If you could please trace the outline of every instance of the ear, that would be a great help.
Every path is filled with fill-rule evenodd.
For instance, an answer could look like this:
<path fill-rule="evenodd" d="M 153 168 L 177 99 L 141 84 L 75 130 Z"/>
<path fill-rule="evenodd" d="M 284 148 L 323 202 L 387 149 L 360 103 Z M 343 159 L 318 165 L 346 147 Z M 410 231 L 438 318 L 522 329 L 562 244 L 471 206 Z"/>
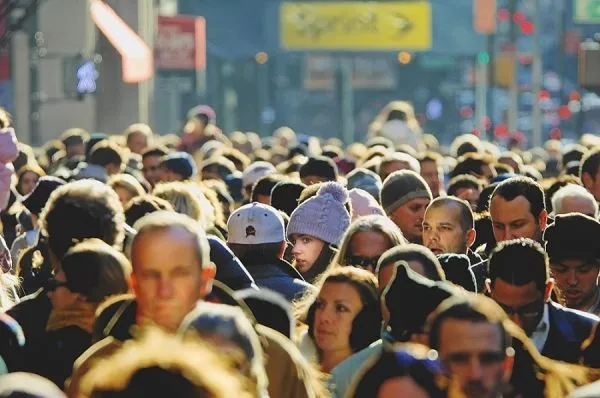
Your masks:
<path fill-rule="evenodd" d="M 130 277 L 130 287 L 133 293 L 137 295 L 138 286 L 138 282 L 136 278 L 135 273 L 132 273 Z"/>
<path fill-rule="evenodd" d="M 282 241 L 278 252 L 278 258 L 283 260 L 285 252 L 287 248 L 287 243 L 284 239 L 284 241 Z"/>
<path fill-rule="evenodd" d="M 545 230 L 547 225 L 548 215 L 547 211 L 545 209 L 541 211 L 538 217 L 538 224 L 540 228 L 541 232 Z"/>
<path fill-rule="evenodd" d="M 466 234 L 466 244 L 469 249 L 473 244 L 475 242 L 476 236 L 476 230 L 473 228 L 472 228 L 468 230 Z"/>
<path fill-rule="evenodd" d="M 485 281 L 485 292 L 487 292 L 490 296 L 492 293 L 492 285 L 491 280 L 490 278 L 486 278 Z"/>
<path fill-rule="evenodd" d="M 586 172 L 583 172 L 581 178 L 583 185 L 588 191 L 592 188 L 594 184 L 594 180 L 590 174 Z"/>
<path fill-rule="evenodd" d="M 553 278 L 549 278 L 546 282 L 545 286 L 544 297 L 544 301 L 546 302 L 550 300 L 551 294 L 555 283 Z"/>
<path fill-rule="evenodd" d="M 201 296 L 204 297 L 210 293 L 212 289 L 212 283 L 215 277 L 216 273 L 216 267 L 214 263 L 210 263 L 203 266 L 201 273 L 202 278 L 201 285 Z"/>

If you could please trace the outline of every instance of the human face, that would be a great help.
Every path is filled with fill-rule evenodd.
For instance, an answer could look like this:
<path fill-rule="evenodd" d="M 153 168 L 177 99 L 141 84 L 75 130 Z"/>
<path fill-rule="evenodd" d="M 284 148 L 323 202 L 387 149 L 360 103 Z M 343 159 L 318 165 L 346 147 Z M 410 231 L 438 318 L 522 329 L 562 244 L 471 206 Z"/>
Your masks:
<path fill-rule="evenodd" d="M 26 171 L 21 177 L 19 187 L 20 192 L 23 196 L 28 194 L 32 192 L 36 185 L 40 177 L 37 173 L 30 171 Z"/>
<path fill-rule="evenodd" d="M 160 158 L 159 156 L 145 156 L 142 161 L 143 168 L 142 169 L 144 177 L 152 186 L 156 185 L 160 180 L 159 168 Z"/>
<path fill-rule="evenodd" d="M 591 202 L 591 198 L 573 197 L 565 197 L 561 203 L 561 207 L 560 211 L 557 211 L 556 214 L 579 213 L 584 214 L 596 219 L 597 217 L 595 203 Z"/>
<path fill-rule="evenodd" d="M 440 327 L 439 346 L 439 352 L 440 358 L 449 372 L 459 383 L 466 397 L 489 398 L 497 397 L 502 390 L 504 384 L 510 373 L 510 363 L 503 349 L 501 330 L 498 325 L 486 322 L 473 322 L 455 319 L 446 319 Z"/>
<path fill-rule="evenodd" d="M 523 196 L 518 196 L 511 201 L 507 201 L 499 195 L 495 195 L 491 201 L 490 206 L 490 211 L 493 227 L 493 233 L 496 240 L 498 242 L 519 238 L 529 238 L 536 241 L 540 240 L 542 232 L 546 228 L 547 214 L 543 209 L 537 220 L 530 211 L 530 202 Z"/>
<path fill-rule="evenodd" d="M 508 314 L 512 321 L 519 325 L 529 336 L 534 332 L 543 315 L 544 307 L 546 299 L 542 293 L 533 282 L 520 286 L 514 285 L 497 278 L 491 287 L 491 296 L 505 311 Z"/>
<path fill-rule="evenodd" d="M 401 397 L 424 398 L 429 398 L 429 394 L 410 377 L 394 377 L 396 378 L 389 379 L 382 383 L 377 394 L 377 398 L 392 398 Z"/>
<path fill-rule="evenodd" d="M 582 180 L 583 184 L 588 191 L 593 195 L 596 200 L 600 202 L 600 166 L 596 171 L 595 176 L 591 176 L 588 172 L 582 174 Z"/>
<path fill-rule="evenodd" d="M 116 192 L 123 207 L 125 208 L 126 205 L 133 197 L 132 193 L 126 189 L 121 187 L 113 187 L 114 191 Z"/>
<path fill-rule="evenodd" d="M 350 336 L 352 329 L 353 320 L 363 307 L 362 301 L 359 294 L 355 288 L 349 284 L 337 282 L 326 282 L 321 289 L 316 300 L 316 308 L 313 328 L 315 343 L 319 349 L 325 353 L 329 354 L 334 352 L 351 354 L 352 350 L 350 344 Z"/>
<path fill-rule="evenodd" d="M 300 272 L 304 273 L 309 271 L 315 263 L 321 253 L 325 244 L 325 242 L 315 237 L 308 235 L 292 234 L 291 237 L 293 247 L 291 252 L 295 261 L 296 267 Z"/>
<path fill-rule="evenodd" d="M 456 196 L 461 199 L 466 200 L 470 204 L 472 211 L 476 211 L 480 195 L 480 191 L 476 189 L 472 188 L 461 188 L 456 191 Z"/>
<path fill-rule="evenodd" d="M 570 259 L 568 260 L 556 261 L 551 263 L 551 271 L 559 289 L 565 297 L 568 307 L 582 310 L 586 310 L 592 304 L 598 293 L 598 279 L 600 271 L 600 265 L 598 261 L 584 261 L 576 259 Z"/>
<path fill-rule="evenodd" d="M 170 227 L 143 233 L 134 239 L 132 249 L 132 257 L 133 273 L 132 280 L 138 306 L 138 322 L 149 320 L 169 331 L 176 331 L 184 317 L 193 309 L 198 301 L 203 299 L 210 291 L 215 273 L 214 264 L 200 264 L 197 252 L 197 244 L 189 232 L 178 227 Z"/>
<path fill-rule="evenodd" d="M 426 209 L 430 202 L 429 198 L 416 198 L 411 200 L 394 210 L 389 217 L 400 229 L 409 242 L 421 244 L 422 240 L 422 235 L 423 229 L 422 224 L 425 212 Z"/>
<path fill-rule="evenodd" d="M 411 170 L 409 163 L 402 161 L 392 161 L 386 163 L 382 165 L 379 171 L 380 176 L 382 181 L 383 181 L 391 174 L 396 171 L 403 170 Z"/>
<path fill-rule="evenodd" d="M 320 176 L 309 175 L 302 178 L 301 177 L 302 184 L 303 182 L 307 186 L 325 182 L 329 181 L 325 178 Z"/>
<path fill-rule="evenodd" d="M 66 276 L 62 270 L 57 272 L 54 278 L 56 282 L 52 288 L 47 289 L 47 294 L 51 301 L 52 305 L 55 310 L 62 310 L 68 308 L 74 304 L 81 296 L 77 293 L 72 292 L 65 284 L 67 280 L 66 281 Z"/>
<path fill-rule="evenodd" d="M 347 259 L 347 264 L 358 266 L 374 273 L 379 257 L 387 250 L 391 247 L 391 242 L 387 236 L 377 231 L 360 231 L 353 234 L 348 248 Z"/>
<path fill-rule="evenodd" d="M 131 152 L 139 154 L 143 153 L 144 149 L 148 146 L 148 139 L 143 133 L 139 132 L 134 133 L 130 134 L 127 141 L 127 145 Z"/>
<path fill-rule="evenodd" d="M 160 167 L 158 168 L 159 180 L 161 182 L 172 182 L 181 181 L 182 177 L 170 170 L 165 167 Z"/>
<path fill-rule="evenodd" d="M 460 211 L 458 207 L 454 205 L 445 205 L 434 208 L 429 207 L 426 211 L 423 223 L 423 244 L 433 252 L 436 256 L 442 254 L 447 253 L 466 254 L 468 246 L 472 243 L 474 236 L 474 230 L 472 229 L 465 231 L 461 228 L 460 221 Z"/>
<path fill-rule="evenodd" d="M 426 181 L 430 188 L 434 197 L 438 197 L 440 193 L 441 181 L 441 170 L 434 161 L 428 161 L 423 161 L 420 163 L 421 169 L 421 175 L 425 181 Z"/>

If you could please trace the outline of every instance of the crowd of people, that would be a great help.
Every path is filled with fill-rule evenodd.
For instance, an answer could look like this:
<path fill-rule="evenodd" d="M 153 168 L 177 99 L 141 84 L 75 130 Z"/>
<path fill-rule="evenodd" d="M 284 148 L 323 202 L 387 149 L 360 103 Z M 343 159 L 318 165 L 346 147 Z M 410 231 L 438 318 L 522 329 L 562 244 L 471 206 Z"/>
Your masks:
<path fill-rule="evenodd" d="M 525 148 L 518 138 L 502 144 L 485 141 L 472 134 L 457 135 L 450 147 L 441 146 L 434 136 L 422 132 L 408 103 L 392 102 L 377 115 L 363 144 L 302 135 L 282 127 L 269 136 L 238 132 L 224 134 L 216 125 L 215 111 L 204 105 L 191 110 L 182 135 L 159 135 L 146 124 L 132 124 L 121 134 L 106 135 L 73 128 L 38 149 L 17 141 L 8 113 L 0 112 L 0 397 L 182 397 L 239 398 L 542 397 L 600 397 L 600 226 L 600 137 L 588 133 L 570 145 L 553 138 L 538 148 Z"/>

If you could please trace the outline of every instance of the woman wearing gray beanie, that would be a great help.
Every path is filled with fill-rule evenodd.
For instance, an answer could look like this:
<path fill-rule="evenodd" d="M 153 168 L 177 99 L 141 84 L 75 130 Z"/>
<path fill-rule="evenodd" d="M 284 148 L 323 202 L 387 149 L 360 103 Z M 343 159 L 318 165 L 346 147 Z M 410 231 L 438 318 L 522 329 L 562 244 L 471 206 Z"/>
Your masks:
<path fill-rule="evenodd" d="M 350 223 L 350 215 L 344 205 L 349 199 L 348 192 L 340 183 L 329 182 L 323 184 L 315 196 L 302 203 L 292 212 L 287 229 L 287 236 L 293 245 L 292 253 L 294 257 L 294 265 L 308 283 L 312 283 L 329 265 L 335 254 L 335 249 L 339 244 Z"/>

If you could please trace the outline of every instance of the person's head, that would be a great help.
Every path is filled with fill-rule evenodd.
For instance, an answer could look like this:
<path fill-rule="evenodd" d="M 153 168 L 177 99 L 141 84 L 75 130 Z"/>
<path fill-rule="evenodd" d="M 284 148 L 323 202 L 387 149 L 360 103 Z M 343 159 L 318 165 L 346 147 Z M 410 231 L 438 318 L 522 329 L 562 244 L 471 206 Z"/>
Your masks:
<path fill-rule="evenodd" d="M 419 161 L 412 156 L 406 153 L 400 152 L 394 152 L 382 158 L 379 164 L 378 169 L 378 173 L 382 181 L 384 181 L 391 174 L 396 171 L 405 170 L 411 170 L 419 174 L 421 171 Z"/>
<path fill-rule="evenodd" d="M 523 166 L 523 161 L 521 157 L 517 154 L 511 151 L 504 153 L 498 158 L 498 163 L 502 165 L 506 165 L 510 167 L 515 174 L 521 174 Z"/>
<path fill-rule="evenodd" d="M 548 257 L 540 245 L 531 239 L 521 238 L 498 243 L 489 260 L 488 269 L 489 280 L 485 282 L 492 298 L 503 308 L 513 321 L 523 328 L 528 335 L 532 334 L 543 315 L 545 303 L 549 300 L 554 284 L 553 280 L 549 278 Z"/>
<path fill-rule="evenodd" d="M 393 247 L 382 254 L 377 264 L 376 273 L 378 279 L 380 291 L 383 291 L 393 277 L 394 267 L 399 261 L 404 261 L 415 272 L 433 281 L 441 281 L 446 280 L 445 274 L 435 254 L 425 247 L 417 244 L 410 243 Z"/>
<path fill-rule="evenodd" d="M 439 154 L 435 152 L 427 152 L 420 156 L 419 159 L 421 175 L 427 183 L 431 190 L 434 198 L 440 196 L 440 192 L 443 190 L 443 179 L 444 175 L 442 167 L 443 157 Z"/>
<path fill-rule="evenodd" d="M 86 156 L 86 148 L 85 143 L 89 137 L 89 133 L 85 130 L 80 128 L 70 128 L 62 133 L 60 139 L 64 146 L 66 154 L 67 159 L 78 156 Z"/>
<path fill-rule="evenodd" d="M 358 188 L 349 189 L 349 194 L 351 205 L 352 221 L 365 216 L 378 215 L 386 217 L 385 211 L 383 209 L 376 199 L 370 193 Z"/>
<path fill-rule="evenodd" d="M 214 156 L 210 158 L 203 161 L 199 164 L 199 170 L 201 177 L 202 181 L 211 180 L 224 180 L 228 175 L 232 174 L 236 171 L 236 167 L 233 162 L 223 157 L 214 157 Z"/>
<path fill-rule="evenodd" d="M 246 377 L 253 381 L 258 397 L 266 392 L 268 382 L 264 366 L 265 360 L 259 338 L 254 329 L 252 323 L 241 308 L 222 304 L 201 303 L 184 318 L 178 332 L 191 341 L 198 340 L 218 346 L 220 354 L 232 358 L 240 372 Z"/>
<path fill-rule="evenodd" d="M 167 149 L 156 146 L 157 147 L 151 147 L 145 150 L 142 154 L 142 171 L 145 179 L 153 186 L 160 181 L 160 172 L 159 168 L 161 159 L 164 156 L 168 153 Z"/>
<path fill-rule="evenodd" d="M 37 184 L 29 195 L 23 198 L 22 204 L 30 213 L 36 220 L 46 205 L 52 192 L 59 187 L 66 184 L 65 181 L 56 177 L 48 176 L 44 176 L 38 180 Z"/>
<path fill-rule="evenodd" d="M 428 185 L 420 175 L 410 170 L 402 170 L 393 173 L 384 181 L 380 196 L 381 200 L 381 204 L 389 218 L 398 226 L 407 240 L 413 243 L 420 243 L 422 240 L 422 224 L 425 210 L 432 199 L 432 195 Z"/>
<path fill-rule="evenodd" d="M 511 346 L 512 340 L 504 325 L 506 316 L 500 307 L 487 297 L 471 295 L 467 297 L 459 297 L 447 299 L 429 316 L 426 327 L 429 337 L 429 345 L 439 353 L 439 357 L 443 365 L 452 378 L 458 382 L 465 396 L 483 398 L 493 398 L 502 394 L 509 381 L 512 370 L 514 351 Z"/>
<path fill-rule="evenodd" d="M 170 203 L 174 210 L 178 213 L 186 215 L 195 220 L 200 220 L 202 216 L 202 204 L 189 184 L 182 182 L 171 182 L 169 183 L 162 183 L 157 185 L 152 192 L 153 195 Z"/>
<path fill-rule="evenodd" d="M 154 212 L 163 210 L 168 211 L 174 211 L 172 205 L 167 201 L 152 195 L 148 195 L 144 194 L 136 197 L 129 201 L 124 210 L 125 218 L 127 225 L 132 226 L 140 219 L 146 215 Z"/>
<path fill-rule="evenodd" d="M 407 243 L 399 229 L 390 219 L 384 216 L 376 215 L 360 217 L 351 223 L 342 240 L 339 251 L 334 262 L 342 266 L 353 266 L 362 268 L 374 273 L 379 259 L 384 252 L 393 247 Z"/>
<path fill-rule="evenodd" d="M 172 152 L 161 158 L 159 166 L 159 180 L 162 182 L 184 181 L 189 180 L 197 174 L 197 168 L 194 159 L 188 153 L 182 152 Z"/>
<path fill-rule="evenodd" d="M 261 177 L 275 173 L 276 173 L 275 167 L 271 163 L 264 161 L 257 161 L 249 165 L 244 171 L 242 175 L 242 182 L 243 192 L 249 200 L 251 196 L 251 191 L 253 186 Z"/>
<path fill-rule="evenodd" d="M 151 328 L 143 334 L 120 349 L 95 362 L 79 381 L 78 391 L 81 396 L 104 398 L 113 398 L 167 396 L 186 398 L 226 398 L 230 397 L 247 398 L 255 397 L 256 393 L 252 391 L 252 384 L 235 367 L 235 362 L 215 348 L 199 341 L 187 341 L 178 336 L 171 336 Z"/>
<path fill-rule="evenodd" d="M 116 193 L 106 185 L 94 180 L 82 180 L 63 185 L 53 191 L 42 213 L 40 222 L 42 233 L 46 236 L 54 265 L 60 262 L 68 250 L 78 242 L 90 238 L 98 238 L 120 250 L 124 237 L 124 218 L 122 206 Z"/>
<path fill-rule="evenodd" d="M 303 190 L 306 186 L 300 182 L 288 181 L 278 181 L 271 191 L 271 200 L 270 205 L 279 210 L 285 212 L 289 217 L 298 205 L 298 200 Z"/>
<path fill-rule="evenodd" d="M 301 181 L 306 185 L 312 185 L 316 183 L 329 182 L 335 182 L 338 178 L 338 168 L 333 160 L 324 156 L 310 157 L 307 162 L 300 167 L 299 172 Z"/>
<path fill-rule="evenodd" d="M 592 194 L 582 186 L 572 184 L 568 184 L 557 191 L 552 197 L 552 207 L 555 214 L 579 213 L 587 215 L 593 218 L 598 218 L 598 203 Z"/>
<path fill-rule="evenodd" d="M 56 273 L 54 278 L 47 283 L 46 289 L 54 309 L 61 310 L 71 307 L 77 302 L 85 302 L 97 305 L 112 295 L 127 293 L 129 289 L 129 282 L 131 271 L 131 265 L 124 255 L 103 241 L 96 239 L 90 239 L 71 247 L 60 262 L 60 271 Z"/>
<path fill-rule="evenodd" d="M 123 207 L 125 207 L 130 200 L 134 198 L 145 194 L 144 188 L 141 184 L 136 178 L 129 174 L 116 174 L 111 177 L 108 182 L 108 185 L 116 192 Z"/>
<path fill-rule="evenodd" d="M 454 177 L 450 180 L 447 191 L 447 196 L 454 196 L 467 201 L 470 205 L 473 211 L 477 211 L 477 206 L 481 192 L 483 189 L 483 184 L 481 180 L 471 175 L 465 174 Z"/>
<path fill-rule="evenodd" d="M 380 337 L 381 319 L 377 289 L 377 281 L 371 272 L 352 267 L 337 267 L 324 273 L 317 284 L 315 291 L 310 293 L 299 303 L 300 317 L 309 327 L 309 334 L 315 343 L 322 359 L 324 353 L 331 354 L 341 353 L 348 356 L 366 347 Z"/>
<path fill-rule="evenodd" d="M 367 169 L 361 168 L 357 168 L 352 171 L 346 175 L 347 183 L 347 187 L 350 191 L 355 188 L 361 189 L 367 192 L 373 196 L 378 202 L 380 198 L 380 193 L 382 186 L 382 181 L 378 174 L 374 172 Z"/>
<path fill-rule="evenodd" d="M 136 123 L 131 125 L 126 129 L 124 133 L 127 146 L 132 153 L 142 154 L 151 144 L 153 133 L 151 129 L 147 124 L 141 123 Z"/>
<path fill-rule="evenodd" d="M 258 202 L 263 204 L 270 205 L 271 199 L 271 192 L 274 187 L 278 182 L 282 181 L 282 177 L 276 174 L 266 176 L 262 177 L 253 185 L 251 195 L 251 202 Z"/>
<path fill-rule="evenodd" d="M 350 215 L 344 206 L 348 199 L 348 194 L 345 188 L 338 183 L 330 182 L 322 185 L 318 190 L 317 195 L 310 198 L 300 204 L 291 215 L 287 228 L 286 234 L 293 245 L 292 252 L 297 266 L 300 272 L 306 272 L 314 265 L 325 245 L 339 246 L 340 242 L 350 223 Z"/>
<path fill-rule="evenodd" d="M 592 306 L 599 293 L 598 286 L 598 279 L 600 272 L 600 247 L 596 241 L 600 235 L 600 222 L 593 218 L 579 213 L 572 213 L 564 215 L 557 215 L 553 224 L 549 225 L 544 234 L 544 238 L 549 259 L 551 273 L 561 294 L 565 298 L 567 306 L 585 311 Z"/>
<path fill-rule="evenodd" d="M 282 259 L 287 246 L 285 236 L 284 222 L 278 211 L 272 207 L 258 202 L 254 202 L 241 207 L 232 213 L 227 223 L 228 237 L 228 245 L 244 265 L 249 266 L 256 264 L 263 264 L 278 259 Z"/>
<path fill-rule="evenodd" d="M 494 190 L 491 197 L 489 208 L 493 226 L 494 236 L 497 242 L 519 238 L 527 238 L 540 241 L 541 235 L 547 224 L 547 212 L 545 208 L 544 192 L 538 183 L 527 177 L 514 177 L 501 182 Z"/>
<path fill-rule="evenodd" d="M 121 173 L 125 166 L 125 160 L 122 149 L 110 140 L 103 140 L 94 145 L 91 150 L 89 156 L 89 163 L 94 165 L 103 166 L 108 176 Z"/>
<path fill-rule="evenodd" d="M 474 218 L 472 210 L 470 206 L 466 201 L 453 197 L 452 196 L 435 198 L 427 208 L 423 222 L 423 244 L 431 250 L 436 255 L 447 253 L 466 254 L 468 248 L 472 245 L 475 240 L 476 235 L 474 227 Z"/>
<path fill-rule="evenodd" d="M 437 352 L 423 345 L 414 343 L 400 343 L 386 348 L 372 361 L 365 365 L 353 379 L 347 396 L 354 398 L 370 397 L 375 398 L 395 398 L 400 397 L 423 398 L 440 398 L 445 396 L 447 382 Z"/>
<path fill-rule="evenodd" d="M 450 175 L 453 178 L 459 175 L 468 174 L 484 180 L 489 181 L 496 175 L 495 169 L 493 167 L 491 159 L 478 153 L 467 153 L 457 159 L 457 163 Z"/>
<path fill-rule="evenodd" d="M 36 186 L 39 179 L 47 174 L 36 164 L 27 164 L 19 169 L 17 173 L 17 180 L 18 180 L 16 188 L 17 192 L 23 196 L 30 194 Z"/>
<path fill-rule="evenodd" d="M 210 247 L 204 231 L 199 223 L 186 216 L 168 211 L 160 211 L 148 215 L 139 220 L 133 227 L 138 231 L 129 248 L 133 270 L 132 285 L 136 296 L 138 324 L 148 320 L 167 330 L 174 331 L 178 328 L 185 315 L 193 309 L 198 301 L 203 299 L 211 290 L 216 268 L 210 261 Z"/>
<path fill-rule="evenodd" d="M 585 188 L 594 196 L 597 201 L 600 201 L 600 147 L 595 147 L 597 148 L 590 149 L 584 156 L 581 161 L 580 166 L 579 176 Z"/>

